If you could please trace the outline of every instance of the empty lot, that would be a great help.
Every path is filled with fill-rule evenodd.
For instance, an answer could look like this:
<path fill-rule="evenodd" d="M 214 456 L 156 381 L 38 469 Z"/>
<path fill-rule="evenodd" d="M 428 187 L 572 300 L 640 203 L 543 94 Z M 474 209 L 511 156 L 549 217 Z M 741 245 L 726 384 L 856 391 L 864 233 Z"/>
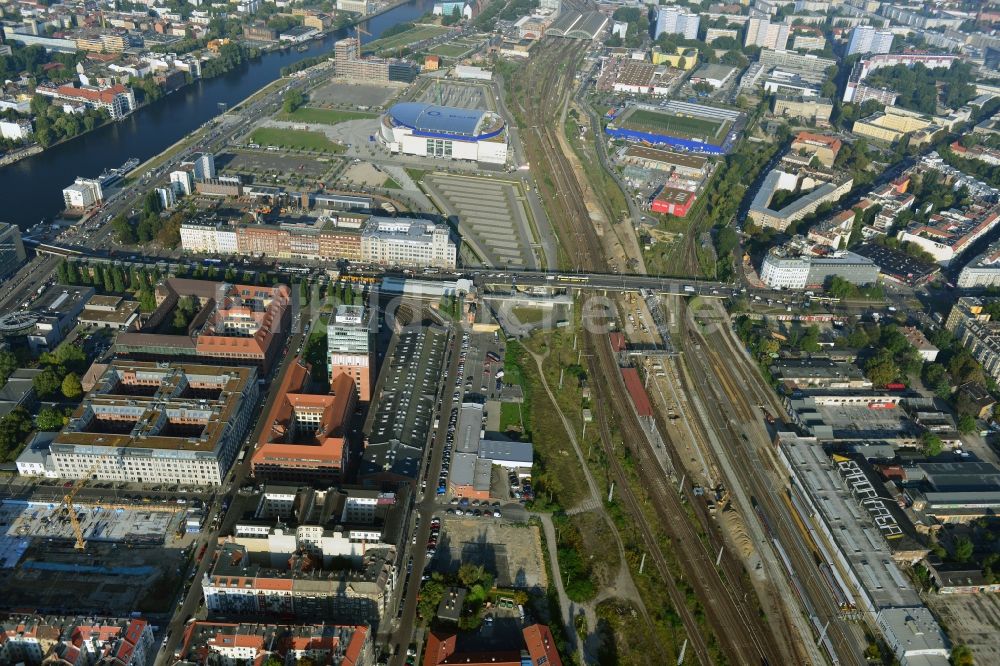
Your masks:
<path fill-rule="evenodd" d="M 358 84 L 342 82 L 332 82 L 309 92 L 309 106 L 328 106 L 346 108 L 358 110 L 361 106 L 373 109 L 380 108 L 396 95 L 399 88 L 398 84 Z"/>
<path fill-rule="evenodd" d="M 512 525 L 499 522 L 495 519 L 473 518 L 446 516 L 438 548 L 431 565 L 432 570 L 456 573 L 461 564 L 470 563 L 481 565 L 496 576 L 496 584 L 501 587 L 545 590 L 548 584 L 538 527 L 533 525 Z"/>

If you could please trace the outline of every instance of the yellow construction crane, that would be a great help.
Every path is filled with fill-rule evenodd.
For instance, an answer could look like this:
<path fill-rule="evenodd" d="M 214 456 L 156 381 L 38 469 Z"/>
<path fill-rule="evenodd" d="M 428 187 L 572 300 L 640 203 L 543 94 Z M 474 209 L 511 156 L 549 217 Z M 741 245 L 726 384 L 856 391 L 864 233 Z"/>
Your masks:
<path fill-rule="evenodd" d="M 86 544 L 73 502 L 74 497 L 97 468 L 96 465 L 91 468 L 79 479 L 75 482 L 70 490 L 63 498 L 63 505 L 68 513 L 73 530 L 76 537 L 75 549 L 80 550 L 85 550 Z"/>

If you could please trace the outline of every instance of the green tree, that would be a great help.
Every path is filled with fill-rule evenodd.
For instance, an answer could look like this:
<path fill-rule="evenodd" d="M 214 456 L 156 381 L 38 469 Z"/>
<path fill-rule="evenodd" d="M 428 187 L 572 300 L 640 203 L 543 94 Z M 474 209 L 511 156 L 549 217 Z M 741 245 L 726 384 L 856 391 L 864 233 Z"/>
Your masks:
<path fill-rule="evenodd" d="M 962 536 L 955 539 L 952 555 L 955 560 L 959 562 L 968 562 L 972 557 L 974 550 L 973 542 L 967 536 Z"/>
<path fill-rule="evenodd" d="M 83 392 L 79 377 L 75 373 L 69 372 L 63 379 L 61 386 L 62 394 L 68 399 L 74 400 L 82 396 Z"/>
<path fill-rule="evenodd" d="M 799 347 L 802 351 L 809 352 L 816 352 L 820 350 L 819 337 L 819 330 L 817 326 L 813 325 L 807 328 L 804 335 L 799 342 Z"/>
<path fill-rule="evenodd" d="M 301 91 L 297 89 L 294 89 L 287 92 L 284 97 L 283 106 L 283 111 L 287 113 L 292 113 L 304 105 L 305 101 L 305 97 Z"/>
<path fill-rule="evenodd" d="M 480 581 L 483 577 L 485 571 L 483 565 L 476 565 L 469 563 L 462 564 L 458 571 L 458 579 L 467 587 L 471 587 Z"/>
<path fill-rule="evenodd" d="M 420 591 L 420 595 L 417 605 L 417 611 L 420 617 L 428 621 L 435 616 L 437 608 L 443 598 L 445 589 L 443 583 L 437 580 L 432 579 L 424 584 Z"/>
<path fill-rule="evenodd" d="M 40 410 L 35 418 L 35 425 L 39 431 L 60 431 L 66 422 L 66 417 L 61 411 L 53 407 L 45 407 Z"/>
<path fill-rule="evenodd" d="M 963 434 L 968 434 L 976 431 L 977 427 L 976 420 L 972 415 L 965 413 L 959 417 L 957 425 L 959 432 Z"/>
<path fill-rule="evenodd" d="M 0 351 L 0 388 L 5 386 L 10 376 L 19 366 L 16 356 L 12 352 L 4 350 L 6 351 Z"/>
<path fill-rule="evenodd" d="M 972 651 L 967 645 L 953 645 L 950 657 L 950 662 L 952 666 L 974 666 L 974 660 Z"/>
<path fill-rule="evenodd" d="M 53 395 L 61 389 L 62 379 L 56 370 L 52 367 L 48 367 L 32 378 L 32 384 L 37 396 L 44 399 Z"/>
<path fill-rule="evenodd" d="M 933 457 L 939 455 L 943 450 L 943 444 L 941 438 L 937 435 L 928 431 L 923 433 L 920 438 L 921 449 L 923 454 L 927 457 Z"/>
<path fill-rule="evenodd" d="M 865 363 L 865 375 L 877 386 L 882 387 L 895 381 L 899 375 L 899 370 L 894 361 L 890 351 L 882 349 Z"/>
<path fill-rule="evenodd" d="M 0 420 L 0 460 L 9 461 L 16 455 L 21 445 L 32 429 L 32 419 L 27 410 L 22 407 L 17 407 Z"/>
<path fill-rule="evenodd" d="M 925 386 L 933 391 L 941 398 L 947 397 L 950 392 L 950 385 L 947 371 L 944 366 L 938 363 L 926 363 L 923 368 L 922 375 L 922 380 Z"/>
<path fill-rule="evenodd" d="M 119 242 L 128 245 L 135 244 L 137 239 L 135 234 L 135 230 L 124 215 L 119 215 L 111 220 L 111 228 Z"/>

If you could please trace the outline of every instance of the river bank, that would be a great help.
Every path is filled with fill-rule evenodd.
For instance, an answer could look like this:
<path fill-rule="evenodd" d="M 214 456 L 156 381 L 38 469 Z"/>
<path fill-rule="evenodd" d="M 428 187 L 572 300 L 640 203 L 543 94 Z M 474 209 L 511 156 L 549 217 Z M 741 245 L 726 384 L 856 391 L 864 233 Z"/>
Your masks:
<path fill-rule="evenodd" d="M 2 219 L 26 229 L 37 223 L 40 218 L 52 219 L 63 209 L 61 190 L 79 176 L 93 177 L 105 169 L 118 166 L 133 156 L 147 162 L 182 140 L 209 120 L 218 116 L 222 108 L 231 108 L 280 78 L 281 69 L 304 59 L 328 53 L 335 41 L 351 34 L 349 28 L 329 32 L 321 39 L 309 43 L 306 51 L 291 50 L 269 52 L 235 71 L 210 79 L 200 79 L 139 109 L 121 121 L 107 124 L 0 168 L 0 197 L 5 203 Z M 380 14 L 360 20 L 371 34 L 366 41 L 377 38 L 384 30 L 400 22 L 414 20 L 432 9 L 434 0 L 409 0 L 384 9 Z"/>

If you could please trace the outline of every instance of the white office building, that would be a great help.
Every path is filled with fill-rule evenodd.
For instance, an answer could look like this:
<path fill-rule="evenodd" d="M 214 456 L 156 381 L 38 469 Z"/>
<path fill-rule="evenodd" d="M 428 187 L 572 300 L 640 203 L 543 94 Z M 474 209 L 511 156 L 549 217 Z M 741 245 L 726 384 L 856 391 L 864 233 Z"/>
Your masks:
<path fill-rule="evenodd" d="M 663 6 L 658 11 L 654 38 L 664 34 L 680 34 L 686 39 L 697 39 L 700 17 L 696 14 L 690 13 L 681 8 L 674 6 Z"/>
<path fill-rule="evenodd" d="M 363 261 L 391 266 L 412 267 L 434 267 L 455 269 L 457 260 L 457 246 L 450 236 L 450 229 L 445 225 L 439 225 L 424 219 L 380 217 L 374 216 L 368 220 L 361 237 L 361 252 Z"/>
<path fill-rule="evenodd" d="M 346 374 L 352 378 L 355 383 L 360 401 L 367 402 L 371 399 L 371 393 L 374 382 L 372 374 L 374 365 L 370 319 L 364 307 L 352 305 L 339 305 L 327 329 L 328 363 L 328 374 L 332 378 L 338 374 Z"/>
<path fill-rule="evenodd" d="M 191 171 L 185 170 L 177 170 L 170 173 L 170 179 L 171 187 L 174 191 L 176 195 L 183 196 L 190 196 L 194 191 L 194 180 Z"/>
<path fill-rule="evenodd" d="M 216 178 L 216 170 L 213 153 L 202 153 L 195 158 L 194 163 L 194 177 L 198 180 L 203 180 Z"/>
<path fill-rule="evenodd" d="M 66 208 L 80 210 L 89 208 L 103 200 L 103 193 L 101 185 L 98 180 L 77 177 L 72 186 L 63 189 L 63 193 L 64 201 Z"/>
<path fill-rule="evenodd" d="M 847 55 L 872 53 L 879 54 L 889 53 L 893 39 L 893 33 L 888 30 L 878 30 L 871 26 L 865 25 L 859 25 L 853 29 L 847 51 Z"/>
<path fill-rule="evenodd" d="M 878 269 L 871 260 L 851 252 L 841 251 L 824 257 L 789 254 L 778 248 L 770 251 L 765 257 L 761 267 L 760 278 L 763 283 L 772 288 L 789 289 L 821 288 L 831 277 L 838 277 L 853 284 L 866 285 L 876 283 L 878 276 Z"/>

